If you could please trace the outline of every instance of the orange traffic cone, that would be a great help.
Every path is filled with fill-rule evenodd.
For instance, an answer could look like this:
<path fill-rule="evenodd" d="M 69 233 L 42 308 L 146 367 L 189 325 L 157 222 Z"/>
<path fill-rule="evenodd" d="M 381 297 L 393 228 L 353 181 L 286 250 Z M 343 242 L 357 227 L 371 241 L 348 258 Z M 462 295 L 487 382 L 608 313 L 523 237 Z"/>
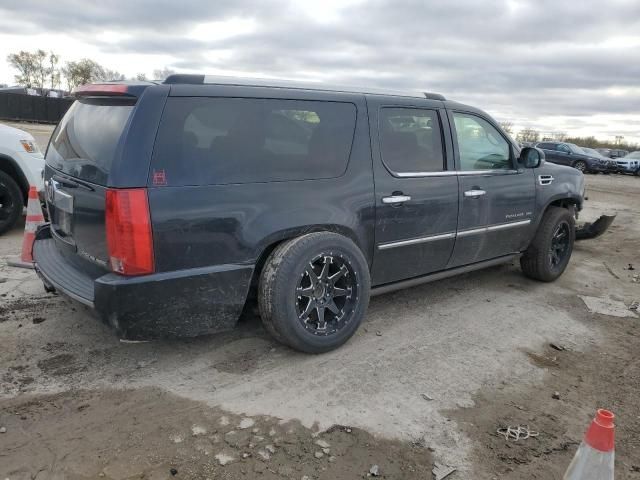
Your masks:
<path fill-rule="evenodd" d="M 573 459 L 563 478 L 565 480 L 614 480 L 614 413 L 603 409 L 599 409 Z"/>
<path fill-rule="evenodd" d="M 35 238 L 35 233 L 38 227 L 45 222 L 42 210 L 40 206 L 37 190 L 35 186 L 31 186 L 29 190 L 27 208 L 27 212 L 25 224 L 25 231 L 23 239 L 22 250 L 20 259 L 15 261 L 9 260 L 7 265 L 25 268 L 34 268 L 33 261 L 32 251 Z"/>

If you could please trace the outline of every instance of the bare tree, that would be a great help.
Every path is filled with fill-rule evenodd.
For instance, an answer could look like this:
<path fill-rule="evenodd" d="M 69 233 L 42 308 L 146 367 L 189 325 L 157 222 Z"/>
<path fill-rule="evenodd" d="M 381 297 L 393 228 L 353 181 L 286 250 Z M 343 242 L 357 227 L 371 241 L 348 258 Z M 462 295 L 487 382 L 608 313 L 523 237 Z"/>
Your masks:
<path fill-rule="evenodd" d="M 58 67 L 59 59 L 60 59 L 59 55 L 50 52 L 49 57 L 49 72 L 50 82 L 50 88 L 53 89 L 57 88 L 60 84 L 60 71 Z"/>
<path fill-rule="evenodd" d="M 513 133 L 513 123 L 509 121 L 502 121 L 504 122 L 500 122 L 500 125 L 503 130 L 510 135 L 514 134 Z"/>
<path fill-rule="evenodd" d="M 142 81 L 146 81 L 147 79 L 146 74 L 144 73 L 140 73 L 136 74 L 135 80 Z"/>
<path fill-rule="evenodd" d="M 559 131 L 554 133 L 553 136 L 554 139 L 559 142 L 563 142 L 566 141 L 567 135 L 567 133 L 563 131 Z"/>
<path fill-rule="evenodd" d="M 47 64 L 47 54 L 44 50 L 38 49 L 33 55 L 35 69 L 34 76 L 33 85 L 37 88 L 44 89 L 46 81 L 49 76 L 49 70 Z"/>
<path fill-rule="evenodd" d="M 93 82 L 105 78 L 105 69 L 95 61 L 86 58 L 76 62 L 67 62 L 65 66 L 62 70 L 66 80 L 68 89 L 70 91 L 77 86 Z"/>
<path fill-rule="evenodd" d="M 26 51 L 22 51 L 8 55 L 7 62 L 20 73 L 14 76 L 15 80 L 17 84 L 28 88 L 31 88 L 34 84 L 37 69 L 34 54 Z"/>
<path fill-rule="evenodd" d="M 164 68 L 160 69 L 155 69 L 153 72 L 153 79 L 156 80 L 164 81 L 167 77 L 176 73 L 174 70 L 170 69 L 165 66 Z"/>
<path fill-rule="evenodd" d="M 516 138 L 518 142 L 535 142 L 539 141 L 540 134 L 537 130 L 530 128 L 525 128 L 519 132 Z"/>
<path fill-rule="evenodd" d="M 125 76 L 119 72 L 114 70 L 108 69 L 103 69 L 99 76 L 96 80 L 107 81 L 120 81 L 125 79 Z"/>

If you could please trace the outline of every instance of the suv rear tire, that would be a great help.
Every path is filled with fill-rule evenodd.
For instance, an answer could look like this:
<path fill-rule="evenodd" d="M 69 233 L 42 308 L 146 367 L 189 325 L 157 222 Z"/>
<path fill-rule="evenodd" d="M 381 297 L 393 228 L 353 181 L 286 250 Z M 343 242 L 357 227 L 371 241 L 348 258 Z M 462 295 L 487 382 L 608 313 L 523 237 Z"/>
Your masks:
<path fill-rule="evenodd" d="M 575 220 L 571 211 L 567 209 L 558 207 L 550 207 L 545 213 L 533 240 L 528 248 L 520 259 L 521 268 L 526 276 L 540 281 L 549 282 L 556 280 L 565 270 L 571 256 L 575 239 Z"/>
<path fill-rule="evenodd" d="M 0 170 L 0 235 L 11 229 L 16 223 L 23 210 L 24 202 L 24 198 L 21 190 L 16 181 L 11 176 Z"/>
<path fill-rule="evenodd" d="M 366 259 L 358 247 L 350 240 L 342 235 L 326 232 L 306 234 L 281 244 L 271 253 L 262 271 L 258 294 L 259 311 L 266 329 L 279 341 L 297 350 L 309 353 L 322 353 L 336 348 L 344 343 L 355 333 L 365 314 L 368 306 L 370 291 L 370 276 Z"/>

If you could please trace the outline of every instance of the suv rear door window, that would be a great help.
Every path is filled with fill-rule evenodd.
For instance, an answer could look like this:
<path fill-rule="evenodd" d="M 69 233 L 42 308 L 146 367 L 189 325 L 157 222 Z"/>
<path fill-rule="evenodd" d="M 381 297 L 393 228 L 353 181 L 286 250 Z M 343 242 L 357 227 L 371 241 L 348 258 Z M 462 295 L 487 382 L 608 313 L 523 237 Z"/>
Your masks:
<path fill-rule="evenodd" d="M 438 172 L 444 170 L 444 160 L 440 122 L 436 111 L 410 108 L 394 108 L 388 107 L 381 109 L 380 120 L 380 135 L 382 158 L 385 165 L 391 172 L 407 174 L 425 172 Z"/>
<path fill-rule="evenodd" d="M 125 99 L 80 99 L 75 101 L 56 128 L 52 135 L 46 154 L 46 161 L 52 167 L 77 178 L 100 185 L 106 185 L 113 160 L 123 132 L 134 107 L 133 100 Z"/>
<path fill-rule="evenodd" d="M 174 97 L 168 99 L 160 126 L 154 150 L 152 178 L 161 178 L 166 185 L 203 185 L 316 179 L 338 177 L 346 171 L 356 122 L 356 107 L 350 103 L 269 99 L 188 97 Z"/>

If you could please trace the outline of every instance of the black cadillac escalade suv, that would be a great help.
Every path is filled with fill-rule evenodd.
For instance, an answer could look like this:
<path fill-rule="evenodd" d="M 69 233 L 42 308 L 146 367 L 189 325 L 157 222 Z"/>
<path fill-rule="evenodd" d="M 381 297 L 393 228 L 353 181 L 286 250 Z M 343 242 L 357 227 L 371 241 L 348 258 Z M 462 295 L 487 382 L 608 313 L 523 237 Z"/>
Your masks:
<path fill-rule="evenodd" d="M 545 163 L 542 151 L 532 148 L 520 149 L 489 115 L 475 108 L 446 100 L 440 95 L 381 92 L 193 75 L 172 75 L 162 84 L 144 82 L 93 84 L 75 90 L 76 100 L 54 132 L 46 154 L 46 197 L 50 223 L 39 229 L 34 247 L 35 266 L 48 290 L 55 290 L 91 307 L 125 339 L 143 339 L 177 335 L 190 336 L 232 329 L 246 304 L 256 300 L 266 329 L 278 340 L 302 351 L 323 352 L 341 345 L 356 331 L 372 295 L 520 258 L 525 275 L 548 282 L 562 274 L 573 250 L 575 213 L 582 208 L 584 189 L 583 173 L 571 168 Z"/>

